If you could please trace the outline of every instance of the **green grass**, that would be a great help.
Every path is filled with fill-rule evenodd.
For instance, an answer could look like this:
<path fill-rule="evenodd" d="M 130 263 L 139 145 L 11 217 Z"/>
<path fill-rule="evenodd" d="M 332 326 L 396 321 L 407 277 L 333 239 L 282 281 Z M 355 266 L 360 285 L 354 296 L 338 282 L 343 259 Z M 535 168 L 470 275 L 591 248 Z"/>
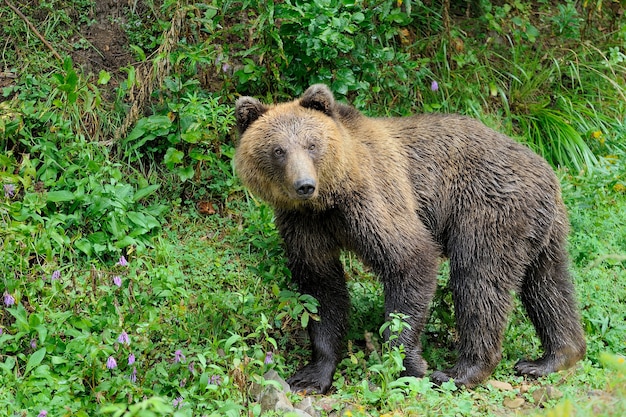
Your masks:
<path fill-rule="evenodd" d="M 32 269 L 11 292 L 17 304 L 2 310 L 2 387 L 0 391 L 0 409 L 27 410 L 35 416 L 41 407 L 56 415 L 68 408 L 79 414 L 111 404 L 139 402 L 144 397 L 165 399 L 164 414 L 171 412 L 171 401 L 182 396 L 185 400 L 180 416 L 229 409 L 256 412 L 246 393 L 247 385 L 272 367 L 286 377 L 307 354 L 305 345 L 298 341 L 299 315 L 292 315 L 298 300 L 279 297 L 278 289 L 288 287 L 280 246 L 271 222 L 271 213 L 258 206 L 235 201 L 225 209 L 239 215 L 201 217 L 181 208 L 171 212 L 153 249 L 127 256 L 129 266 L 96 262 L 59 266 L 60 277 L 54 281 L 47 266 Z M 533 382 L 514 376 L 511 368 L 519 356 L 539 354 L 539 345 L 532 328 L 519 309 L 511 321 L 504 346 L 504 359 L 492 378 L 511 383 L 515 390 L 503 392 L 486 386 L 458 392 L 449 385 L 437 390 L 417 380 L 406 387 L 389 389 L 383 398 L 361 384 L 365 380 L 375 380 L 374 370 L 381 359 L 378 355 L 368 355 L 356 337 L 349 353 L 339 367 L 333 395 L 340 407 L 354 406 L 353 415 L 430 413 L 448 415 L 509 415 L 515 412 L 502 405 L 505 398 L 524 397 L 526 412 L 542 412 L 532 403 L 532 391 L 551 385 L 563 393 L 563 399 L 548 401 L 548 407 L 570 400 L 578 415 L 596 415 L 598 409 L 617 417 L 624 410 L 625 368 L 614 359 L 602 359 L 605 351 L 624 355 L 623 343 L 626 332 L 622 317 L 626 300 L 625 237 L 618 213 L 626 209 L 626 196 L 601 186 L 606 177 L 600 176 L 589 183 L 580 183 L 581 177 L 564 178 L 565 194 L 572 218 L 571 254 L 589 347 L 589 356 L 574 369 Z M 353 260 L 345 259 L 354 279 L 355 311 L 365 310 L 381 301 L 379 293 Z M 438 346 L 439 339 L 426 338 L 427 357 L 436 367 L 450 365 L 449 346 Z M 451 331 L 445 319 L 430 323 L 429 335 Z M 376 319 L 364 323 L 361 315 L 355 319 L 362 331 L 377 333 Z M 129 346 L 117 340 L 123 330 L 130 335 Z M 115 358 L 118 366 L 110 371 L 105 366 L 109 357 Z M 273 364 L 263 364 L 267 352 L 273 352 Z M 186 356 L 180 364 L 174 360 L 178 349 Z M 601 187 L 607 196 L 590 198 Z M 123 278 L 120 288 L 113 283 L 114 275 Z M 131 352 L 137 360 L 132 366 L 127 364 Z M 136 368 L 136 383 L 129 379 Z"/>
<path fill-rule="evenodd" d="M 289 99 L 314 82 L 328 82 L 341 97 L 371 115 L 404 115 L 428 110 L 470 114 L 528 144 L 552 163 L 559 173 L 572 224 L 569 247 L 589 353 L 574 369 L 534 381 L 515 376 L 512 367 L 520 357 L 540 355 L 540 343 L 518 304 L 507 328 L 502 361 L 492 378 L 512 384 L 510 392 L 485 384 L 473 390 L 459 390 L 451 383 L 435 389 L 427 379 L 397 379 L 400 351 L 387 348 L 377 336 L 382 322 L 382 288 L 375 278 L 350 253 L 344 256 L 353 303 L 347 352 L 337 371 L 328 407 L 342 416 L 458 415 L 620 416 L 626 414 L 626 324 L 626 230 L 622 213 L 626 212 L 626 58 L 621 44 L 626 38 L 624 17 L 605 7 L 603 16 L 570 2 L 555 9 L 542 2 L 516 2 L 499 6 L 483 0 L 471 19 L 456 16 L 446 34 L 439 7 L 411 1 L 411 17 L 390 0 L 367 5 L 361 12 L 348 0 L 326 2 L 247 2 L 243 18 L 239 2 L 218 1 L 211 5 L 169 2 L 158 8 L 151 0 L 119 12 L 125 15 L 129 45 L 148 65 L 153 91 L 125 136 L 114 138 L 143 86 L 139 65 L 86 75 L 68 58 L 55 63 L 21 18 L 1 4 L 2 32 L 9 41 L 2 55 L 3 67 L 24 69 L 3 91 L 0 113 L 0 294 L 0 417 L 49 415 L 184 416 L 198 415 L 257 416 L 262 414 L 249 389 L 269 368 L 288 378 L 311 354 L 301 328 L 317 316 L 315 301 L 294 292 L 270 209 L 247 194 L 233 174 L 233 101 L 239 94 L 253 94 L 268 101 Z M 45 16 L 23 5 L 22 11 L 60 52 L 90 48 L 75 39 L 94 7 L 91 2 L 51 0 L 45 4 Z M 424 355 L 434 370 L 453 364 L 454 319 L 444 266 L 424 339 Z M 550 387 L 563 394 L 538 404 L 534 396 Z M 151 55 L 164 43 L 175 45 L 167 57 Z M 524 400 L 520 408 L 510 408 L 511 400 Z M 167 58 L 170 66 L 150 66 Z M 173 19 L 182 10 L 187 19 Z M 589 11 L 590 24 L 580 18 Z"/>

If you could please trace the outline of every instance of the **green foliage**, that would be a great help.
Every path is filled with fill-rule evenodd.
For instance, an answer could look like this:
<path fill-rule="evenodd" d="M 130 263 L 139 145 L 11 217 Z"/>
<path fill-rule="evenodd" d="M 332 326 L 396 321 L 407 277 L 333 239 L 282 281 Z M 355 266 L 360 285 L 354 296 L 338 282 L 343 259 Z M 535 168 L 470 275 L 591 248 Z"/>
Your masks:
<path fill-rule="evenodd" d="M 313 297 L 306 294 L 298 294 L 292 291 L 287 290 L 283 290 L 276 294 L 279 288 L 275 285 L 274 290 L 275 295 L 281 300 L 280 307 L 284 308 L 288 307 L 288 309 L 280 313 L 276 316 L 276 320 L 283 320 L 287 317 L 292 320 L 299 320 L 302 328 L 306 328 L 310 319 L 319 321 L 319 316 L 317 315 L 318 301 Z"/>
<path fill-rule="evenodd" d="M 159 217 L 164 213 L 165 205 L 146 203 L 159 185 L 150 185 L 142 176 L 125 173 L 120 165 L 110 160 L 108 149 L 86 135 L 91 128 L 83 116 L 88 113 L 95 117 L 102 110 L 97 86 L 81 82 L 69 59 L 64 62 L 63 71 L 41 78 L 27 77 L 24 83 L 4 92 L 16 94 L 17 99 L 9 103 L 9 115 L 4 121 L 4 154 L 0 162 L 0 173 L 3 184 L 12 186 L 15 190 L 12 196 L 5 195 L 0 206 L 5 227 L 1 228 L 3 237 L 3 266 L 19 273 L 25 273 L 31 263 L 56 263 L 73 258 L 77 249 L 90 257 L 120 254 L 122 249 L 130 247 L 144 248 L 151 245 L 150 239 L 154 231 L 160 227 Z"/>
<path fill-rule="evenodd" d="M 381 327 L 379 332 L 381 337 L 387 332 L 388 336 L 382 346 L 382 354 L 379 363 L 368 366 L 372 375 L 378 377 L 371 381 L 381 388 L 372 391 L 369 387 L 370 381 L 364 380 L 362 384 L 364 398 L 366 402 L 371 403 L 388 402 L 393 403 L 398 401 L 403 398 L 406 380 L 398 379 L 400 372 L 405 369 L 403 364 L 404 356 L 404 346 L 398 343 L 398 338 L 403 331 L 410 331 L 411 327 L 406 321 L 408 316 L 397 313 L 391 313 L 389 319 Z"/>
<path fill-rule="evenodd" d="M 204 93 L 198 90 L 196 81 L 191 80 L 183 82 L 179 77 L 167 77 L 164 82 L 167 99 L 167 107 L 160 109 L 152 115 L 139 119 L 132 131 L 119 144 L 129 164 L 161 159 L 166 168 L 176 175 L 181 182 L 192 181 L 197 190 L 195 194 L 196 198 L 208 197 L 224 199 L 232 190 L 235 184 L 232 178 L 232 168 L 230 162 L 234 152 L 233 147 L 224 143 L 223 137 L 228 134 L 235 124 L 234 107 L 223 104 L 218 96 Z"/>
<path fill-rule="evenodd" d="M 89 24 L 94 4 L 91 0 L 43 0 L 34 5 L 22 2 L 11 2 L 30 21 L 38 22 L 37 27 L 40 33 L 44 34 L 47 41 L 54 44 L 64 45 L 80 45 L 73 39 L 79 26 Z M 17 14 L 3 2 L 0 6 L 0 19 L 3 23 L 0 27 L 0 36 L 6 40 L 0 59 L 1 67 L 5 70 L 15 70 L 25 68 L 20 64 L 25 64 L 29 69 L 29 73 L 34 73 L 41 70 L 46 71 L 56 66 L 56 62 L 51 57 L 50 51 L 46 48 L 38 37 L 34 36 L 28 24 Z M 22 60 L 27 56 L 27 61 Z"/>
<path fill-rule="evenodd" d="M 471 115 L 526 142 L 559 169 L 572 225 L 570 252 L 588 345 L 588 357 L 575 369 L 530 382 L 512 374 L 512 365 L 522 356 L 541 356 L 541 346 L 518 303 L 506 333 L 502 363 L 492 377 L 512 383 L 513 392 L 500 392 L 488 386 L 461 391 L 451 382 L 435 388 L 427 379 L 401 377 L 403 348 L 393 342 L 406 323 L 399 315 L 384 324 L 383 290 L 366 269 L 348 255 L 344 257 L 353 303 L 347 354 L 335 375 L 332 409 L 345 415 L 511 415 L 518 412 L 502 406 L 504 398 L 525 398 L 524 413 L 534 412 L 533 390 L 552 384 L 564 392 L 564 401 L 549 400 L 542 415 L 623 415 L 625 408 L 623 363 L 626 235 L 621 214 L 626 210 L 626 60 L 623 6 L 611 0 L 554 4 L 543 1 L 471 2 L 469 20 L 433 2 L 387 0 L 356 3 L 344 0 L 262 2 L 218 0 L 209 4 L 177 1 L 119 3 L 119 21 L 128 36 L 128 49 L 143 65 L 159 67 L 151 97 L 129 134 L 116 141 L 113 134 L 138 91 L 148 84 L 134 64 L 122 69 L 95 68 L 96 75 L 84 74 L 68 56 L 56 63 L 25 22 L 4 4 L 0 6 L 1 32 L 7 40 L 1 60 L 10 73 L 0 73 L 3 95 L 0 104 L 0 396 L 0 415 L 104 415 L 119 416 L 262 415 L 249 389 L 272 367 L 286 378 L 309 352 L 297 335 L 319 315 L 316 299 L 293 292 L 271 209 L 243 191 L 232 170 L 234 103 L 237 94 L 252 94 L 269 102 L 291 99 L 313 82 L 326 82 L 339 95 L 374 116 L 401 115 L 423 111 L 459 112 Z M 52 0 L 18 7 L 58 51 L 71 53 L 92 48 L 84 35 L 97 11 L 93 2 Z M 444 266 L 424 338 L 424 355 L 433 370 L 448 367 L 454 362 L 454 314 Z M 382 343 L 373 335 L 381 326 L 389 328 L 392 341 Z M 152 54 L 164 43 L 175 45 L 168 54 Z M 214 211 L 193 209 L 199 202 L 212 204 Z M 183 11 L 183 24 L 171 18 Z"/>
<path fill-rule="evenodd" d="M 415 93 L 414 85 L 428 74 L 419 65 L 420 61 L 411 59 L 397 47 L 401 30 L 412 21 L 412 17 L 400 9 L 396 1 L 387 0 L 371 4 L 363 4 L 342 0 L 319 1 L 311 2 L 296 0 L 287 2 L 247 2 L 245 10 L 249 23 L 245 25 L 235 25 L 228 28 L 232 33 L 247 41 L 247 46 L 235 44 L 221 51 L 222 62 L 241 60 L 241 64 L 234 72 L 238 90 L 247 94 L 262 95 L 269 93 L 282 98 L 300 94 L 308 84 L 321 82 L 329 84 L 338 95 L 355 97 L 355 106 L 368 109 L 384 99 L 380 93 L 387 90 L 395 90 L 398 99 L 404 97 L 406 104 Z M 222 10 L 225 17 L 240 6 L 225 1 Z M 214 37 L 228 36 L 224 31 L 217 32 L 217 25 Z M 376 107 L 381 111 L 390 111 L 383 106 Z M 225 19 L 220 14 L 214 19 Z"/>

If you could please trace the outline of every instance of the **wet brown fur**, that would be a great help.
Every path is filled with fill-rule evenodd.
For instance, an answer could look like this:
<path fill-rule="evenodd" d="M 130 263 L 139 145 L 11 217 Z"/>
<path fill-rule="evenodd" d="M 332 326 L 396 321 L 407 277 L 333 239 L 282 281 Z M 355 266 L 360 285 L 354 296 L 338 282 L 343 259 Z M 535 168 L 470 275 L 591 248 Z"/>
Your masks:
<path fill-rule="evenodd" d="M 512 301 L 511 292 L 518 292 L 542 342 L 545 356 L 536 361 L 521 361 L 515 366 L 518 373 L 538 376 L 570 367 L 585 354 L 585 343 L 567 264 L 565 245 L 569 225 L 557 178 L 548 164 L 528 148 L 468 117 L 429 114 L 403 118 L 367 118 L 351 107 L 336 103 L 328 87 L 314 84 L 298 99 L 288 103 L 267 106 L 248 96 L 239 99 L 235 108 L 241 137 L 235 156 L 236 171 L 248 189 L 275 208 L 276 224 L 284 240 L 292 277 L 302 292 L 315 296 L 320 304 L 321 321 L 309 324 L 313 354 L 312 361 L 289 380 L 295 390 L 326 392 L 340 358 L 346 327 L 349 299 L 339 255 L 341 250 L 353 250 L 379 275 L 385 289 L 385 313 L 400 312 L 410 316 L 411 330 L 404 331 L 398 341 L 406 346 L 405 375 L 423 376 L 427 367 L 421 356 L 420 334 L 427 318 L 428 307 L 435 290 L 439 258 L 450 258 L 450 283 L 453 293 L 459 338 L 457 364 L 449 370 L 435 372 L 430 376 L 437 384 L 452 378 L 460 385 L 473 386 L 487 378 L 500 360 L 502 338 Z"/>

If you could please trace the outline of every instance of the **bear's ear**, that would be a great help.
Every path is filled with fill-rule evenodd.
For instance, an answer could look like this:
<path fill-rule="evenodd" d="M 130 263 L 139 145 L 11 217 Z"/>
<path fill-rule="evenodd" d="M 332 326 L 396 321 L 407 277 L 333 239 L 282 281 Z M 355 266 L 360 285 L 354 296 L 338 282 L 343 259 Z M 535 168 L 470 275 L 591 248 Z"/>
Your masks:
<path fill-rule="evenodd" d="M 323 84 L 316 84 L 309 87 L 304 93 L 300 100 L 300 104 L 302 107 L 320 111 L 331 117 L 333 116 L 334 105 L 335 103 L 334 97 L 329 87 Z"/>
<path fill-rule="evenodd" d="M 264 105 L 258 100 L 252 97 L 244 96 L 237 99 L 235 109 L 237 126 L 240 134 L 244 133 L 246 129 L 264 113 L 268 110 L 268 107 Z"/>

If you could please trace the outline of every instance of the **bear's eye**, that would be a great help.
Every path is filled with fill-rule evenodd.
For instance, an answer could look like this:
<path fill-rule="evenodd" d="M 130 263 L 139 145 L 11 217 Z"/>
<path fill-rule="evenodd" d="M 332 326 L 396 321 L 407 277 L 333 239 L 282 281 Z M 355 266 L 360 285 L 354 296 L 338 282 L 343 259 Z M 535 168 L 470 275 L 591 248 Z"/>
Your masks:
<path fill-rule="evenodd" d="M 316 146 L 315 144 L 309 144 L 308 146 L 308 150 L 311 151 L 315 150 Z"/>
<path fill-rule="evenodd" d="M 280 157 L 284 156 L 285 152 L 284 149 L 280 148 L 275 148 L 274 151 L 274 155 L 278 157 Z"/>

